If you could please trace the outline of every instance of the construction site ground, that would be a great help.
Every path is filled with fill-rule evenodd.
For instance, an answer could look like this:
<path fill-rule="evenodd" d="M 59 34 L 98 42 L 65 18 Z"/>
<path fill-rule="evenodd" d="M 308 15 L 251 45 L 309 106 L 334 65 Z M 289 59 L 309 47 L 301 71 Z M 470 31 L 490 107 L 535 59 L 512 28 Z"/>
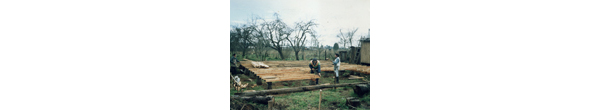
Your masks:
<path fill-rule="evenodd" d="M 370 109 L 370 92 L 361 97 L 356 95 L 351 87 L 340 87 L 335 89 L 322 89 L 322 96 L 321 109 L 325 110 L 342 109 Z M 282 110 L 316 110 L 319 106 L 319 90 L 315 90 L 313 91 L 292 93 L 286 94 L 280 94 L 274 95 L 274 100 L 273 109 Z M 348 83 L 369 81 L 369 75 L 348 71 L 340 72 L 340 83 Z M 269 107 L 265 104 L 261 104 L 238 100 L 232 100 L 229 107 L 233 109 L 250 108 L 258 110 L 265 110 Z M 294 80 L 290 81 L 277 81 L 272 83 L 272 88 L 285 88 L 305 86 L 309 86 L 310 80 Z M 248 87 L 242 90 L 244 91 L 261 90 L 267 89 L 267 84 L 258 85 L 251 87 L 256 84 L 256 80 L 251 77 L 244 74 L 237 74 L 236 76 L 240 77 L 242 83 L 248 83 Z M 320 84 L 334 84 L 335 76 L 334 72 L 324 72 L 319 80 Z M 356 107 L 353 107 L 346 105 L 346 97 L 356 97 L 360 99 L 360 106 Z M 238 91 L 230 86 L 230 95 L 234 95 L 234 94 L 243 91 Z M 351 75 L 365 77 L 361 79 L 348 79 Z"/>
<path fill-rule="evenodd" d="M 301 80 L 315 80 L 322 77 L 316 74 L 311 74 L 311 69 L 308 67 L 310 63 L 309 61 L 264 61 L 258 62 L 245 59 L 240 62 L 240 70 L 247 75 L 250 75 L 251 78 L 258 78 L 256 81 L 260 83 L 264 82 L 272 86 L 267 86 L 267 90 L 268 89 L 278 88 L 273 86 L 274 82 L 290 81 Z M 353 73 L 367 74 L 366 75 L 370 74 L 370 66 L 361 65 L 355 64 L 351 64 L 342 62 L 339 71 L 342 72 L 350 71 Z M 320 61 L 321 72 L 323 73 L 327 72 L 332 73 L 334 70 L 333 62 L 329 61 Z"/>

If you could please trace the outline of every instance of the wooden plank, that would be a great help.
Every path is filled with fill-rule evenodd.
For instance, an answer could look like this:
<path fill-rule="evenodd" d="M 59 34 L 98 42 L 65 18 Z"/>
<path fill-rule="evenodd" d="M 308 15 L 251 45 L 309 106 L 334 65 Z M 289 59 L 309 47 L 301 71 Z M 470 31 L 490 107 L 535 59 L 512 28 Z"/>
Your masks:
<path fill-rule="evenodd" d="M 280 81 L 295 80 L 298 79 L 296 80 L 311 79 L 320 78 L 320 76 L 313 74 L 297 74 L 295 75 L 278 76 L 273 76 L 277 78 L 265 79 L 263 79 L 267 82 Z M 260 76 L 263 77 L 273 77 L 271 76 Z"/>
<path fill-rule="evenodd" d="M 283 81 L 299 80 L 313 79 L 320 78 L 318 75 L 315 75 L 313 76 L 296 77 L 289 77 L 281 78 L 269 79 L 265 79 L 266 82 L 270 82 Z"/>
<path fill-rule="evenodd" d="M 296 77 L 311 76 L 316 74 L 285 74 L 283 75 L 262 75 L 258 76 L 261 77 L 263 79 L 275 79 L 273 78 L 267 78 L 270 77 L 280 78 L 285 77 Z"/>
<path fill-rule="evenodd" d="M 352 86 L 360 84 L 367 84 L 370 82 L 360 82 L 358 83 L 349 83 L 337 84 L 333 84 L 325 85 L 325 84 L 310 86 L 297 87 L 291 88 L 273 89 L 269 90 L 253 91 L 244 92 L 240 93 L 234 93 L 242 96 L 260 96 L 274 94 L 280 94 L 287 93 L 300 92 L 316 90 L 326 88 L 341 87 L 348 86 Z"/>

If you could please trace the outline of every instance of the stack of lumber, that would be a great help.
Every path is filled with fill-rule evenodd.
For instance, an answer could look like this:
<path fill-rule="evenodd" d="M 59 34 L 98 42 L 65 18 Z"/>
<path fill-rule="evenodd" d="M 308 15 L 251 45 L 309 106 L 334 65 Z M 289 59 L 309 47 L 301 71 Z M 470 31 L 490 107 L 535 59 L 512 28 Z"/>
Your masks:
<path fill-rule="evenodd" d="M 345 70 L 352 71 L 365 74 L 370 74 L 370 66 L 359 65 L 351 64 L 345 64 L 347 65 L 342 64 L 342 66 L 340 66 L 339 70 Z M 333 68 L 331 68 L 331 71 L 333 71 Z M 324 71 L 323 68 L 322 71 Z M 328 67 L 327 69 L 329 69 Z"/>
<path fill-rule="evenodd" d="M 261 62 L 257 62 L 251 61 L 252 66 L 255 68 L 269 68 L 269 66 Z"/>

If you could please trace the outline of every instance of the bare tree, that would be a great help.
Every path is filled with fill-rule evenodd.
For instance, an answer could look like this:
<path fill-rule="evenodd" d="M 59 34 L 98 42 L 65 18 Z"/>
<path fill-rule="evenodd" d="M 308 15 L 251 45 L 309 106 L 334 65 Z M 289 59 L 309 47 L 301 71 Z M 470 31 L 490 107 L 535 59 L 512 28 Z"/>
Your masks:
<path fill-rule="evenodd" d="M 320 46 L 318 45 L 321 45 L 318 39 L 320 36 L 314 35 L 316 34 L 311 34 L 311 42 L 312 46 L 317 48 L 317 49 L 314 55 L 312 56 L 315 57 L 319 57 L 320 55 L 320 51 L 318 47 Z"/>
<path fill-rule="evenodd" d="M 265 39 L 261 37 L 257 37 L 257 41 L 255 45 L 254 44 L 255 55 L 260 59 L 258 60 L 265 61 L 267 56 L 268 56 L 268 52 L 269 48 L 268 46 L 269 42 Z"/>
<path fill-rule="evenodd" d="M 311 27 L 315 27 L 317 24 L 312 21 L 314 20 L 312 20 L 308 22 L 298 22 L 295 24 L 295 28 L 294 30 L 296 35 L 292 37 L 288 37 L 286 38 L 293 50 L 295 54 L 296 60 L 299 60 L 299 56 L 298 55 L 299 51 L 305 48 L 305 43 L 307 36 L 307 34 L 314 34 L 314 29 Z"/>
<path fill-rule="evenodd" d="M 349 31 L 345 33 L 341 31 L 343 30 L 341 29 L 340 28 L 340 32 L 336 37 L 340 38 L 340 39 L 339 43 L 343 45 L 343 47 L 346 47 L 347 43 L 349 45 L 347 46 L 352 46 L 353 41 L 353 37 L 355 33 L 358 29 L 359 28 L 356 28 L 352 30 L 347 30 Z"/>
<path fill-rule="evenodd" d="M 261 27 L 266 31 L 262 34 L 266 36 L 266 40 L 268 40 L 269 44 L 268 46 L 277 51 L 282 59 L 283 59 L 287 58 L 285 57 L 283 52 L 283 48 L 285 44 L 284 39 L 285 41 L 290 34 L 291 36 L 291 29 L 287 27 L 287 25 L 280 19 L 278 14 L 276 13 L 273 15 L 276 16 L 276 20 L 262 23 Z"/>
<path fill-rule="evenodd" d="M 230 32 L 230 51 L 234 52 L 237 51 L 237 50 L 239 39 L 237 36 L 236 30 L 235 32 L 234 29 L 231 29 Z"/>
<path fill-rule="evenodd" d="M 255 27 L 248 25 L 243 25 L 239 27 L 234 27 L 233 32 L 234 30 L 234 34 L 237 38 L 238 45 L 239 47 L 242 51 L 242 58 L 244 58 L 245 57 L 247 52 L 249 49 L 249 47 L 253 45 L 253 37 L 250 35 L 253 33 L 254 29 L 253 28 Z"/>
<path fill-rule="evenodd" d="M 269 43 L 267 39 L 266 38 L 265 33 L 266 33 L 264 28 L 261 27 L 260 23 L 257 22 L 260 21 L 265 21 L 262 18 L 258 17 L 253 17 L 250 23 L 250 24 L 253 28 L 251 29 L 254 29 L 254 33 L 252 33 L 253 38 L 254 36 L 255 41 L 254 46 L 255 56 L 257 56 L 261 61 L 265 61 L 269 54 L 268 52 L 269 50 Z"/>

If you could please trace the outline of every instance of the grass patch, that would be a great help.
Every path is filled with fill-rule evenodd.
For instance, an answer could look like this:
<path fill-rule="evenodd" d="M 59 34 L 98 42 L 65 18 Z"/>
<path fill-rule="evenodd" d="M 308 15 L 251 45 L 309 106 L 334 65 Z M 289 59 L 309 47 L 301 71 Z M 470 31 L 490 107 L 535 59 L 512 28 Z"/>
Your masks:
<path fill-rule="evenodd" d="M 309 85 L 309 83 L 305 81 L 303 81 L 301 82 L 302 86 Z"/>
<path fill-rule="evenodd" d="M 255 91 L 262 90 L 266 90 L 262 87 L 264 86 L 256 86 L 256 87 L 249 89 L 252 90 L 257 90 Z"/>
<path fill-rule="evenodd" d="M 359 98 L 354 92 L 352 87 L 339 87 L 336 89 L 326 89 L 322 91 L 323 97 L 321 108 L 326 110 L 331 109 L 339 109 L 343 110 L 348 109 L 354 109 L 346 105 L 346 97 L 357 97 L 363 103 L 370 104 L 370 92 Z M 279 104 L 284 105 L 285 109 L 294 110 L 299 110 L 314 109 L 318 108 L 319 104 L 319 91 L 317 90 L 315 91 L 301 92 L 275 96 L 276 103 Z M 308 86 L 310 81 L 301 81 L 299 82 L 273 82 L 274 89 L 287 88 L 293 87 Z M 323 84 L 327 83 L 334 84 L 335 78 L 335 73 L 323 72 L 322 75 L 325 75 L 319 79 L 319 84 Z M 260 110 L 267 109 L 267 104 L 258 104 L 251 102 L 243 102 L 251 105 Z M 351 80 L 345 79 L 339 79 L 340 83 L 348 83 L 365 82 L 361 79 L 355 79 Z M 267 86 L 266 82 L 263 82 L 263 85 L 259 85 L 253 88 L 247 88 L 244 90 L 264 90 Z M 240 77 L 244 83 L 249 83 L 249 86 L 253 85 L 257 82 L 244 80 L 249 77 L 245 75 L 240 75 Z M 284 61 L 278 57 L 277 59 L 278 55 L 270 55 L 273 57 L 267 57 L 266 60 L 269 61 Z M 250 60 L 259 61 L 259 58 L 252 54 L 247 55 L 245 58 Z M 340 76 L 346 76 L 350 74 L 349 70 L 344 72 L 340 72 Z M 230 96 L 237 92 L 233 87 L 230 91 Z M 284 60 L 295 60 L 295 57 L 291 56 Z M 285 86 L 279 86 L 275 87 L 275 83 L 279 83 Z M 370 79 L 369 75 L 363 76 L 366 80 Z M 361 110 L 369 107 L 360 107 L 355 109 L 357 109 Z M 313 58 L 308 56 L 305 58 Z M 238 57 L 239 60 L 243 59 Z"/>
<path fill-rule="evenodd" d="M 230 91 L 230 95 L 235 95 L 233 94 L 238 92 L 234 89 L 232 88 L 231 88 Z"/>
<path fill-rule="evenodd" d="M 322 98 L 321 109 L 342 109 L 340 110 L 349 109 L 355 109 L 346 105 L 346 97 L 357 97 L 363 103 L 370 103 L 370 94 L 368 93 L 363 96 L 364 97 L 359 97 L 354 93 L 353 88 L 348 86 L 349 87 L 339 87 L 336 89 L 324 89 Z M 284 109 L 295 110 L 299 110 L 314 109 L 318 108 L 319 100 L 319 90 L 314 91 L 292 93 L 285 95 L 275 96 L 276 103 L 283 106 L 281 107 L 287 107 Z M 304 86 L 308 85 L 308 81 L 303 81 L 299 82 L 273 82 L 276 83 L 287 83 L 291 86 L 281 86 L 276 88 L 289 88 L 295 86 Z M 256 104 L 249 102 L 244 102 L 253 106 L 259 109 L 266 109 L 268 105 L 264 104 Z M 321 83 L 333 83 L 334 78 L 328 77 L 330 78 L 324 77 L 320 79 Z M 245 90 L 265 90 L 266 86 L 265 84 L 258 86 L 253 88 L 249 88 Z M 341 83 L 362 82 L 362 80 L 340 80 Z M 238 92 L 231 88 L 230 93 L 231 95 Z M 365 107 L 359 107 L 358 109 L 362 109 Z"/>
<path fill-rule="evenodd" d="M 294 110 L 303 110 L 313 108 L 318 108 L 319 96 L 319 91 L 308 91 L 310 92 L 306 92 L 292 93 L 284 96 L 280 96 L 276 97 L 275 96 L 277 103 L 281 103 L 289 106 L 285 109 Z M 340 89 L 327 89 L 329 90 L 324 90 L 322 94 L 323 94 L 322 98 L 321 109 L 335 108 L 346 109 L 350 109 L 350 107 L 346 106 L 346 100 L 345 98 L 349 96 L 342 93 L 348 93 L 352 94 L 352 89 L 346 89 L 348 90 Z"/>
<path fill-rule="evenodd" d="M 370 103 L 370 92 L 365 94 L 364 94 L 363 98 L 360 98 L 360 100 L 361 102 Z"/>
<path fill-rule="evenodd" d="M 282 85 L 287 86 L 289 86 L 288 82 L 282 82 Z M 292 82 L 292 84 L 293 84 L 293 83 Z"/>

